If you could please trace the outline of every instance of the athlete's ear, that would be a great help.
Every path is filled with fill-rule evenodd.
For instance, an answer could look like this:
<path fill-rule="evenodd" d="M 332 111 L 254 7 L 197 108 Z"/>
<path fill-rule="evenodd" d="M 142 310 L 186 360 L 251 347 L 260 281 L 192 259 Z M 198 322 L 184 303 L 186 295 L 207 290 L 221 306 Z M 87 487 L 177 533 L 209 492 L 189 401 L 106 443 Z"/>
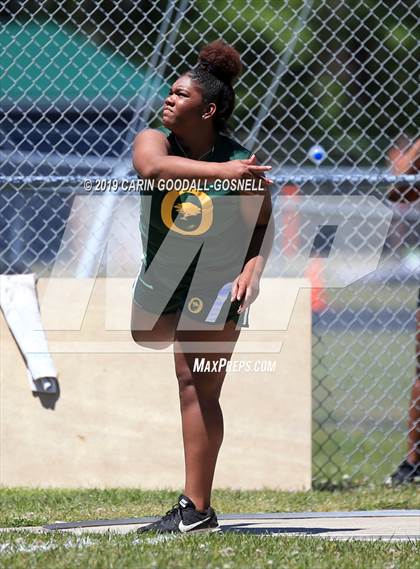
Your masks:
<path fill-rule="evenodd" d="M 209 103 L 205 108 L 202 113 L 202 118 L 206 120 L 209 119 L 214 116 L 214 115 L 216 111 L 216 105 L 213 103 Z"/>

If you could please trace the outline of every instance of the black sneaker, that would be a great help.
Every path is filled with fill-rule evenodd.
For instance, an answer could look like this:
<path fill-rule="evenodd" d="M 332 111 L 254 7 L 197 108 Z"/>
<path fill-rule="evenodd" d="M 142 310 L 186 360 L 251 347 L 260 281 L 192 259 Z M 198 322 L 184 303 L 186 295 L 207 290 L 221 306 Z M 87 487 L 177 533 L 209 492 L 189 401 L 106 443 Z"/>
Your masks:
<path fill-rule="evenodd" d="M 161 533 L 171 533 L 212 532 L 221 531 L 214 508 L 210 507 L 203 513 L 196 510 L 194 503 L 186 496 L 181 494 L 178 499 L 178 503 L 168 510 L 164 516 L 155 522 L 143 527 L 141 527 L 136 530 L 139 534 L 148 532 Z"/>
<path fill-rule="evenodd" d="M 420 482 L 420 463 L 414 465 L 410 463 L 405 459 L 398 467 L 395 472 L 391 474 L 389 478 L 385 482 L 386 484 L 393 487 L 399 485 Z"/>

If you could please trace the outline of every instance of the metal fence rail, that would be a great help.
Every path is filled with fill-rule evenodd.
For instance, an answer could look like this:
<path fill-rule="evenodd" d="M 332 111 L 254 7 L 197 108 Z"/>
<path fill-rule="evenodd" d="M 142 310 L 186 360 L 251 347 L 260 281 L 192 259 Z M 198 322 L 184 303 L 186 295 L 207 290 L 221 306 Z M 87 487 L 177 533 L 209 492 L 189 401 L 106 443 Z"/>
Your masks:
<path fill-rule="evenodd" d="M 391 186 L 420 184 L 419 172 L 414 170 L 396 176 L 391 166 L 392 149 L 405 152 L 419 135 L 420 117 L 418 102 L 418 7 L 416 1 L 378 1 L 294 0 L 284 3 L 230 0 L 226 2 L 167 0 L 117 2 L 53 1 L 41 3 L 27 1 L 3 3 L 0 18 L 3 28 L 1 43 L 2 89 L 0 93 L 0 268 L 1 272 L 36 271 L 38 275 L 57 274 L 84 276 L 104 271 L 113 276 L 135 276 L 140 257 L 138 230 L 138 196 L 121 192 L 87 193 L 82 186 L 85 177 L 131 178 L 131 142 L 141 127 L 159 125 L 160 106 L 169 85 L 177 76 L 194 65 L 200 46 L 221 36 L 240 51 L 245 70 L 236 84 L 237 104 L 231 127 L 233 135 L 274 167 L 276 182 L 273 192 L 277 234 L 266 274 L 297 276 L 306 274 L 314 258 L 324 264 L 325 297 L 313 305 L 314 480 L 318 483 L 341 483 L 349 478 L 383 478 L 404 455 L 409 391 L 415 372 L 415 310 L 420 271 L 419 203 L 390 203 L 386 196 Z M 105 269 L 100 260 L 105 234 L 124 246 L 124 257 L 109 249 Z M 330 253 L 336 229 L 342 225 L 349 229 L 340 252 Z M 321 145 L 325 150 L 322 165 L 313 165 L 309 156 L 312 145 Z M 375 270 L 362 272 L 377 254 Z M 94 224 L 88 222 L 88 211 L 96 212 Z M 284 185 L 289 186 L 288 198 L 283 198 Z"/>

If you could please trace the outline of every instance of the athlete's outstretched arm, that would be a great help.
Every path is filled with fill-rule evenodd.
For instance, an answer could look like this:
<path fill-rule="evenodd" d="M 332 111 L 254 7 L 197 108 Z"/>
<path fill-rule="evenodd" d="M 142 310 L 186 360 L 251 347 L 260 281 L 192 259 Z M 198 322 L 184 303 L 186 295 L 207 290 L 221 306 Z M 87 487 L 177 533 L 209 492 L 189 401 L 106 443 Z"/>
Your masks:
<path fill-rule="evenodd" d="M 217 179 L 231 179 L 258 178 L 271 168 L 270 166 L 258 166 L 252 158 L 244 160 L 234 160 L 227 162 L 207 162 L 181 157 L 169 155 L 169 143 L 164 134 L 156 130 L 150 129 L 145 129 L 136 136 L 133 148 L 133 167 L 143 178 L 158 179 L 176 179 L 205 180 L 212 182 Z"/>
<path fill-rule="evenodd" d="M 243 312 L 257 297 L 259 293 L 259 282 L 272 247 L 275 233 L 274 218 L 272 214 L 272 204 L 270 190 L 264 187 L 263 199 L 248 251 L 241 274 L 235 279 L 232 285 L 231 299 L 243 300 L 238 312 L 239 313 Z M 255 216 L 252 212 L 252 208 L 259 207 L 261 202 L 251 198 L 262 192 L 248 192 L 240 195 L 241 203 L 241 211 L 244 223 L 251 224 Z"/>
<path fill-rule="evenodd" d="M 251 268 L 260 277 L 262 273 L 273 244 L 274 234 L 274 219 L 272 213 L 272 205 L 271 194 L 269 188 L 265 187 L 263 191 L 253 192 L 241 192 L 240 198 L 241 202 L 240 206 L 243 219 L 246 224 L 251 225 L 255 215 L 253 211 L 256 207 L 260 207 L 258 216 L 253 233 L 247 255 L 244 268 Z M 254 199 L 256 196 L 263 197 L 262 203 Z"/>

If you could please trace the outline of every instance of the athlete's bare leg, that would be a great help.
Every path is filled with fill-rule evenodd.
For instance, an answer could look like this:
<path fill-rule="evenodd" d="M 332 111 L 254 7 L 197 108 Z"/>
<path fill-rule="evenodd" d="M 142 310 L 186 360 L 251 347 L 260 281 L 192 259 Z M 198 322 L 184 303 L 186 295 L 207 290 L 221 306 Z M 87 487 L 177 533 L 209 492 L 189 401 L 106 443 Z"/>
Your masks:
<path fill-rule="evenodd" d="M 416 377 L 412 389 L 409 410 L 408 431 L 408 444 L 409 450 L 408 457 L 408 461 L 412 464 L 420 463 L 420 308 L 417 308 L 416 315 Z"/>
<path fill-rule="evenodd" d="M 180 312 L 160 315 L 157 321 L 152 328 L 152 323 L 157 316 L 145 310 L 134 302 L 132 304 L 131 327 L 132 336 L 135 342 L 144 347 L 159 349 L 163 349 L 171 345 L 174 341 L 175 332 Z"/>
<path fill-rule="evenodd" d="M 219 362 L 220 358 L 225 358 L 229 361 L 241 329 L 236 330 L 236 322 L 228 321 L 223 330 L 176 330 L 174 348 L 175 367 L 178 380 L 184 447 L 185 469 L 185 487 L 184 492 L 195 504 L 198 510 L 204 511 L 210 504 L 213 479 L 218 454 L 223 438 L 223 416 L 219 402 L 219 398 L 226 371 L 199 372 L 194 370 L 194 358 L 203 358 L 212 362 Z M 217 352 L 208 353 L 204 352 L 191 352 L 191 342 L 226 342 L 226 348 L 223 353 Z"/>

